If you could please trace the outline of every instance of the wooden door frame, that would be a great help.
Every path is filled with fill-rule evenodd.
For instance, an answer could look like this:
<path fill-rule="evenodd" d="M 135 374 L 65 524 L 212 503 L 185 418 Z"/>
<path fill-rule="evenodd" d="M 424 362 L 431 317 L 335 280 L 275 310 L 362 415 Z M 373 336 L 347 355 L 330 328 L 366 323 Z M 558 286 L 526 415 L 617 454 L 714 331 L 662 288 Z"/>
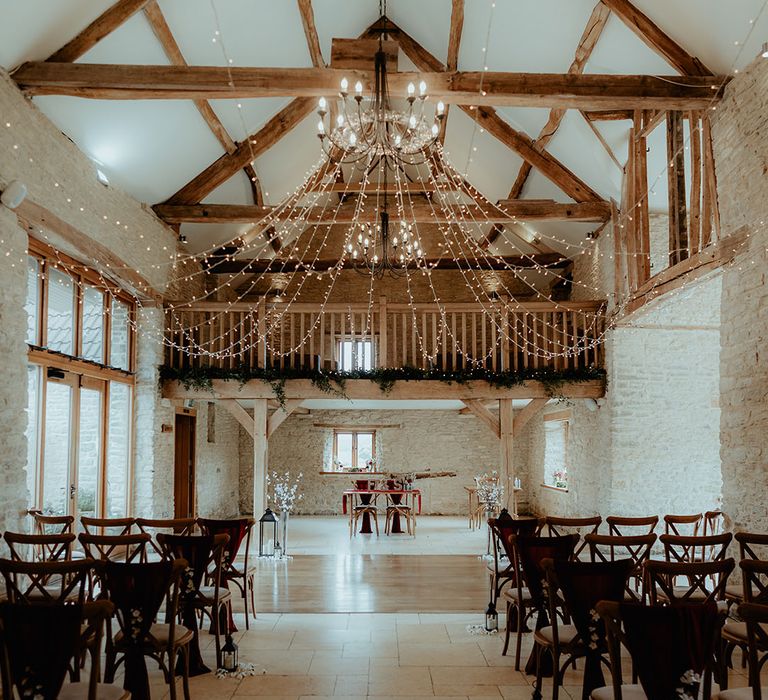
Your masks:
<path fill-rule="evenodd" d="M 196 447 L 197 425 L 197 413 L 196 409 L 182 407 L 176 406 L 174 417 L 174 517 L 194 517 L 196 513 Z M 177 468 L 176 459 L 177 425 L 179 416 L 193 419 L 193 428 L 190 447 L 191 451 L 191 486 L 189 495 L 190 513 L 179 515 L 177 504 L 177 497 L 178 493 L 176 481 Z"/>

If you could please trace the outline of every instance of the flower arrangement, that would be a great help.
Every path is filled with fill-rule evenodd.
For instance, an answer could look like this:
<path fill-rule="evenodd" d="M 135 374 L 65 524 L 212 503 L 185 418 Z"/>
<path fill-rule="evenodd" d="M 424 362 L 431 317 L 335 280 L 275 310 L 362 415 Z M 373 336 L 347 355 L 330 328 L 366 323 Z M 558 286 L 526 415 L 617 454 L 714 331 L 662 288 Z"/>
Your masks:
<path fill-rule="evenodd" d="M 299 484 L 303 476 L 302 471 L 297 474 L 296 481 L 292 481 L 290 473 L 286 471 L 282 474 L 273 471 L 271 475 L 267 474 L 267 483 L 272 486 L 271 501 L 277 507 L 280 512 L 290 512 L 298 501 L 302 499 L 303 495 L 298 492 Z"/>
<path fill-rule="evenodd" d="M 487 510 L 493 510 L 501 505 L 503 498 L 503 488 L 495 470 L 489 474 L 484 474 L 475 478 L 476 486 L 476 495 L 478 502 L 484 504 Z"/>
<path fill-rule="evenodd" d="M 568 488 L 568 477 L 566 467 L 560 469 L 553 472 L 553 486 L 560 488 Z"/>

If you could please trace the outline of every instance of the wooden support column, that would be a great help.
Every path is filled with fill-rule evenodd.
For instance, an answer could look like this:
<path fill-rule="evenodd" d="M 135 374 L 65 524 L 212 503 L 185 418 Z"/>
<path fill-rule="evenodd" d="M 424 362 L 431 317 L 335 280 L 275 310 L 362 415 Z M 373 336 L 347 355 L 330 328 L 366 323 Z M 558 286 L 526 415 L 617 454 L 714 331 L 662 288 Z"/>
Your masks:
<path fill-rule="evenodd" d="M 381 296 L 379 304 L 379 336 L 377 365 L 380 367 L 387 367 L 388 357 L 387 350 L 388 346 L 387 327 L 387 300 L 386 296 Z"/>
<path fill-rule="evenodd" d="M 667 116 L 667 158 L 668 180 L 669 222 L 669 266 L 675 265 L 689 256 L 689 250 L 687 223 L 683 126 L 682 113 L 678 111 L 668 111 Z"/>
<path fill-rule="evenodd" d="M 635 189 L 634 201 L 635 205 L 633 216 L 635 220 L 636 248 L 637 257 L 636 261 L 637 269 L 638 286 L 650 278 L 650 242 L 649 219 L 647 162 L 646 130 L 647 121 L 641 111 L 636 110 L 634 117 L 634 147 L 635 155 L 633 160 L 635 171 L 633 181 Z"/>
<path fill-rule="evenodd" d="M 257 366 L 261 368 L 266 368 L 267 364 L 267 345 L 265 336 L 266 332 L 266 303 L 263 296 L 258 302 L 257 311 L 257 346 L 258 350 L 257 355 Z"/>
<path fill-rule="evenodd" d="M 253 517 L 258 520 L 265 511 L 267 504 L 267 487 L 266 480 L 268 461 L 267 425 L 268 417 L 267 399 L 254 399 L 254 415 L 253 432 L 254 454 L 253 501 Z"/>
<path fill-rule="evenodd" d="M 514 422 L 513 403 L 511 399 L 499 399 L 500 456 L 500 464 L 507 509 L 511 511 L 513 515 L 517 516 L 517 503 L 514 488 L 515 475 L 513 457 L 514 435 Z"/>

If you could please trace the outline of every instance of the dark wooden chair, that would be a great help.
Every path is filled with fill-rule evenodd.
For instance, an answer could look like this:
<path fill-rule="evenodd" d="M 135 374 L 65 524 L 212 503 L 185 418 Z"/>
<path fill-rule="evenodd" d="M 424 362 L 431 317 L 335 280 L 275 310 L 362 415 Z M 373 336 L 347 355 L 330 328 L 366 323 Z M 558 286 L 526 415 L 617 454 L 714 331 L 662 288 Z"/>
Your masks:
<path fill-rule="evenodd" d="M 80 520 L 85 532 L 92 535 L 114 535 L 121 536 L 130 534 L 135 524 L 135 519 L 131 517 L 121 518 L 99 518 L 82 516 Z"/>
<path fill-rule="evenodd" d="M 78 538 L 87 557 L 95 561 L 113 561 L 127 563 L 132 563 L 143 561 L 145 548 L 150 539 L 149 535 L 143 534 L 109 535 L 95 535 L 81 532 Z M 96 597 L 98 592 L 102 589 L 103 583 L 100 579 L 99 569 L 96 568 L 90 572 L 89 583 L 91 597 Z"/>
<path fill-rule="evenodd" d="M 694 536 L 698 535 L 702 523 L 703 517 L 702 513 L 687 515 L 665 515 L 664 519 L 665 535 L 689 535 Z"/>
<path fill-rule="evenodd" d="M 163 533 L 168 534 L 193 535 L 197 524 L 196 518 L 149 519 L 147 518 L 136 518 L 136 525 L 140 532 L 144 534 L 149 534 L 151 538 L 149 545 L 145 552 L 147 560 L 153 559 L 157 560 L 162 559 L 164 555 L 161 547 L 157 540 L 158 534 Z"/>
<path fill-rule="evenodd" d="M 694 536 L 662 535 L 659 539 L 663 546 L 666 560 L 678 562 L 715 561 L 724 559 L 733 536 L 730 532 L 709 536 Z"/>
<path fill-rule="evenodd" d="M 539 526 L 539 521 L 535 518 L 514 518 L 504 509 L 497 518 L 492 518 L 487 521 L 492 534 L 492 548 L 493 560 L 487 563 L 490 580 L 490 600 L 495 604 L 499 597 L 504 586 L 515 582 L 518 574 L 514 566 L 514 557 L 511 547 L 510 535 L 521 535 L 534 536 Z"/>
<path fill-rule="evenodd" d="M 747 643 L 750 674 L 748 687 L 729 689 L 722 689 L 719 693 L 712 697 L 712 700 L 762 700 L 763 697 L 768 698 L 768 687 L 762 687 L 759 670 L 766 659 L 765 654 L 762 659 L 758 660 L 759 652 L 768 650 L 768 606 L 754 603 L 744 603 L 738 607 L 738 614 L 744 622 L 747 633 Z M 758 669 L 757 673 L 752 669 Z"/>
<path fill-rule="evenodd" d="M 582 517 L 567 517 L 545 516 L 542 530 L 542 534 L 550 536 L 560 536 L 570 534 L 577 534 L 582 538 L 587 534 L 597 534 L 602 521 L 602 517 L 598 515 L 594 516 Z M 582 540 L 575 551 L 575 558 L 580 558 L 587 546 L 586 542 Z"/>
<path fill-rule="evenodd" d="M 32 516 L 34 523 L 34 530 L 35 534 L 43 535 L 60 534 L 69 534 L 73 533 L 74 525 L 74 517 L 67 515 L 46 515 L 38 510 L 31 510 L 27 512 Z"/>
<path fill-rule="evenodd" d="M 637 535 L 650 534 L 654 532 L 659 522 L 659 517 L 655 515 L 654 516 L 638 517 L 610 516 L 606 517 L 605 521 L 608 526 L 610 535 L 615 536 L 632 536 Z"/>
<path fill-rule="evenodd" d="M 713 659 L 723 615 L 714 602 L 707 604 L 686 604 L 664 607 L 649 607 L 634 603 L 617 603 L 613 601 L 602 601 L 596 604 L 596 611 L 605 623 L 612 681 L 611 685 L 594 689 L 590 695 L 591 700 L 646 700 L 710 697 L 714 664 Z M 623 684 L 621 649 L 622 645 L 630 653 L 633 671 L 637 673 L 639 684 Z"/>
<path fill-rule="evenodd" d="M 730 558 L 707 562 L 672 562 L 653 560 L 646 561 L 644 567 L 646 592 L 651 606 L 683 603 L 706 603 L 724 600 L 727 580 L 735 567 L 734 559 Z M 680 577 L 688 581 L 687 585 L 679 586 L 675 583 Z"/>
<path fill-rule="evenodd" d="M 88 573 L 93 565 L 93 561 L 86 559 L 74 561 L 31 562 L 5 559 L 0 559 L 0 572 L 5 582 L 5 592 L 7 600 L 12 603 L 27 604 L 39 604 L 84 603 L 86 598 L 86 581 Z"/>
<path fill-rule="evenodd" d="M 113 605 L 108 601 L 97 601 L 92 603 L 71 605 L 20 605 L 7 602 L 0 604 L 0 674 L 2 678 L 3 698 L 40 698 L 47 700 L 129 700 L 130 695 L 117 686 L 99 683 L 100 671 L 99 654 L 93 654 L 88 683 L 65 683 L 66 677 L 73 660 L 77 660 L 81 651 L 83 638 L 95 640 L 96 649 L 100 647 L 105 621 L 112 615 Z"/>
<path fill-rule="evenodd" d="M 64 561 L 72 559 L 72 546 L 76 539 L 75 535 L 71 533 L 53 534 L 35 534 L 31 535 L 6 531 L 3 537 L 9 549 L 10 558 L 15 561 L 42 561 L 47 562 Z"/>
<path fill-rule="evenodd" d="M 180 595 L 180 584 L 188 562 L 182 559 L 171 561 L 132 563 L 100 562 L 97 566 L 105 591 L 115 606 L 115 616 L 119 629 L 115 635 L 107 638 L 106 653 L 105 680 L 112 682 L 120 664 L 124 664 L 124 685 L 134 698 L 149 698 L 149 680 L 146 667 L 145 656 L 154 659 L 162 671 L 172 699 L 176 698 L 176 674 L 181 675 L 185 700 L 189 700 L 189 668 L 190 646 L 194 638 L 193 631 L 177 623 Z M 156 619 L 164 600 L 166 607 L 166 623 L 157 623 Z"/>
<path fill-rule="evenodd" d="M 251 535 L 255 522 L 254 518 L 242 518 L 223 520 L 200 518 L 198 522 L 204 534 L 213 535 L 225 534 L 229 535 L 229 540 L 224 550 L 224 554 L 221 575 L 221 585 L 225 588 L 230 581 L 239 589 L 244 605 L 246 630 L 249 629 L 249 599 L 250 601 L 250 611 L 255 617 L 255 595 L 254 586 L 256 567 L 249 564 L 250 546 Z M 239 551 L 244 542 L 244 553 L 242 561 L 238 561 Z"/>
<path fill-rule="evenodd" d="M 508 649 L 511 632 L 516 631 L 515 669 L 520 671 L 520 661 L 522 638 L 528 619 L 538 612 L 536 625 L 537 629 L 548 625 L 548 607 L 544 582 L 544 570 L 542 564 L 544 559 L 572 559 L 579 539 L 577 534 L 563 536 L 549 537 L 514 535 L 508 537 L 507 548 L 512 551 L 515 570 L 520 571 L 522 575 L 516 578 L 515 585 L 507 588 L 502 594 L 506 604 L 506 624 L 505 639 L 502 655 L 506 655 Z M 529 670 L 534 673 L 533 662 L 529 661 Z"/>
<path fill-rule="evenodd" d="M 644 600 L 643 583 L 643 563 L 650 559 L 651 549 L 657 538 L 654 533 L 642 535 L 618 536 L 609 535 L 589 534 L 585 536 L 592 562 L 610 562 L 625 559 L 631 560 L 633 564 L 627 583 L 624 599 L 639 602 Z"/>
<path fill-rule="evenodd" d="M 768 534 L 756 533 L 736 532 L 734 538 L 739 546 L 739 557 L 741 561 L 749 559 L 754 560 L 768 560 Z M 733 583 L 726 586 L 726 600 L 730 603 L 736 603 L 743 602 L 743 583 Z"/>
<path fill-rule="evenodd" d="M 533 698 L 541 697 L 543 654 L 550 654 L 553 662 L 553 686 L 552 699 L 557 700 L 567 666 L 580 658 L 586 659 L 582 696 L 605 684 L 600 663 L 605 663 L 604 656 L 608 653 L 603 621 L 595 616 L 595 608 L 599 601 L 622 602 L 633 565 L 632 559 L 594 563 L 575 561 L 545 559 L 542 563 L 545 572 L 551 624 L 536 631 L 534 637 L 537 647 L 537 675 Z M 558 624 L 558 609 L 566 610 L 573 624 L 563 625 Z M 561 666 L 560 661 L 561 655 L 566 657 Z"/>

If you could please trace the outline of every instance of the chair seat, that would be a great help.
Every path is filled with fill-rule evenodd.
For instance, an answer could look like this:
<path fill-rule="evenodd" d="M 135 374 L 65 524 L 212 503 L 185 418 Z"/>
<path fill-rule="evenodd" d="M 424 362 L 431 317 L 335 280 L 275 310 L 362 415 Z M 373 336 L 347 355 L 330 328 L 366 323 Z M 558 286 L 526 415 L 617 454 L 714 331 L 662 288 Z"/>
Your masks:
<path fill-rule="evenodd" d="M 752 700 L 753 696 L 752 688 L 745 687 L 721 691 L 712 697 L 712 700 Z M 761 697 L 768 697 L 768 688 L 764 687 L 761 687 Z"/>
<path fill-rule="evenodd" d="M 519 598 L 518 595 L 518 590 L 515 586 L 511 588 L 508 588 L 503 591 L 502 596 L 512 601 L 517 602 Z M 524 587 L 521 590 L 523 603 L 524 602 L 532 600 L 532 597 L 530 593 L 528 588 Z"/>
<path fill-rule="evenodd" d="M 573 643 L 578 637 L 577 628 L 573 625 L 558 625 L 559 643 L 565 647 Z M 534 632 L 534 639 L 541 644 L 548 646 L 554 645 L 553 626 L 546 626 Z"/>
<path fill-rule="evenodd" d="M 729 622 L 723 626 L 721 634 L 726 641 L 742 642 L 746 643 L 748 639 L 746 624 L 745 622 Z M 764 631 L 768 633 L 768 624 L 762 624 L 760 625 Z"/>
<path fill-rule="evenodd" d="M 131 696 L 130 692 L 117 685 L 111 684 L 104 684 L 98 683 L 96 689 L 96 700 L 130 700 Z M 64 684 L 58 696 L 58 700 L 87 700 L 89 693 L 89 684 L 84 682 Z"/>
<path fill-rule="evenodd" d="M 199 589 L 200 598 L 206 603 L 211 604 L 214 602 L 215 591 L 215 587 L 211 586 L 201 586 Z M 229 589 L 220 587 L 218 590 L 219 602 L 223 602 L 231 598 L 231 593 Z"/>
<path fill-rule="evenodd" d="M 164 646 L 168 644 L 170 635 L 170 625 L 163 623 L 156 623 L 151 626 L 150 631 L 151 634 L 157 642 L 159 646 Z M 193 638 L 193 632 L 184 626 L 177 624 L 174 629 L 174 642 L 177 646 L 189 643 Z M 115 636 L 114 641 L 118 646 L 123 637 L 122 631 L 118 631 Z"/>
<path fill-rule="evenodd" d="M 257 567 L 253 565 L 249 565 L 244 571 L 243 567 L 237 567 L 235 564 L 230 570 L 226 571 L 222 571 L 222 575 L 229 579 L 234 578 L 241 578 L 245 576 L 250 576 L 255 574 L 257 570 Z"/>
<path fill-rule="evenodd" d="M 648 700 L 641 686 L 636 684 L 624 684 L 621 686 L 622 700 Z M 590 696 L 591 700 L 614 700 L 614 696 L 613 687 L 600 687 L 592 691 Z"/>

